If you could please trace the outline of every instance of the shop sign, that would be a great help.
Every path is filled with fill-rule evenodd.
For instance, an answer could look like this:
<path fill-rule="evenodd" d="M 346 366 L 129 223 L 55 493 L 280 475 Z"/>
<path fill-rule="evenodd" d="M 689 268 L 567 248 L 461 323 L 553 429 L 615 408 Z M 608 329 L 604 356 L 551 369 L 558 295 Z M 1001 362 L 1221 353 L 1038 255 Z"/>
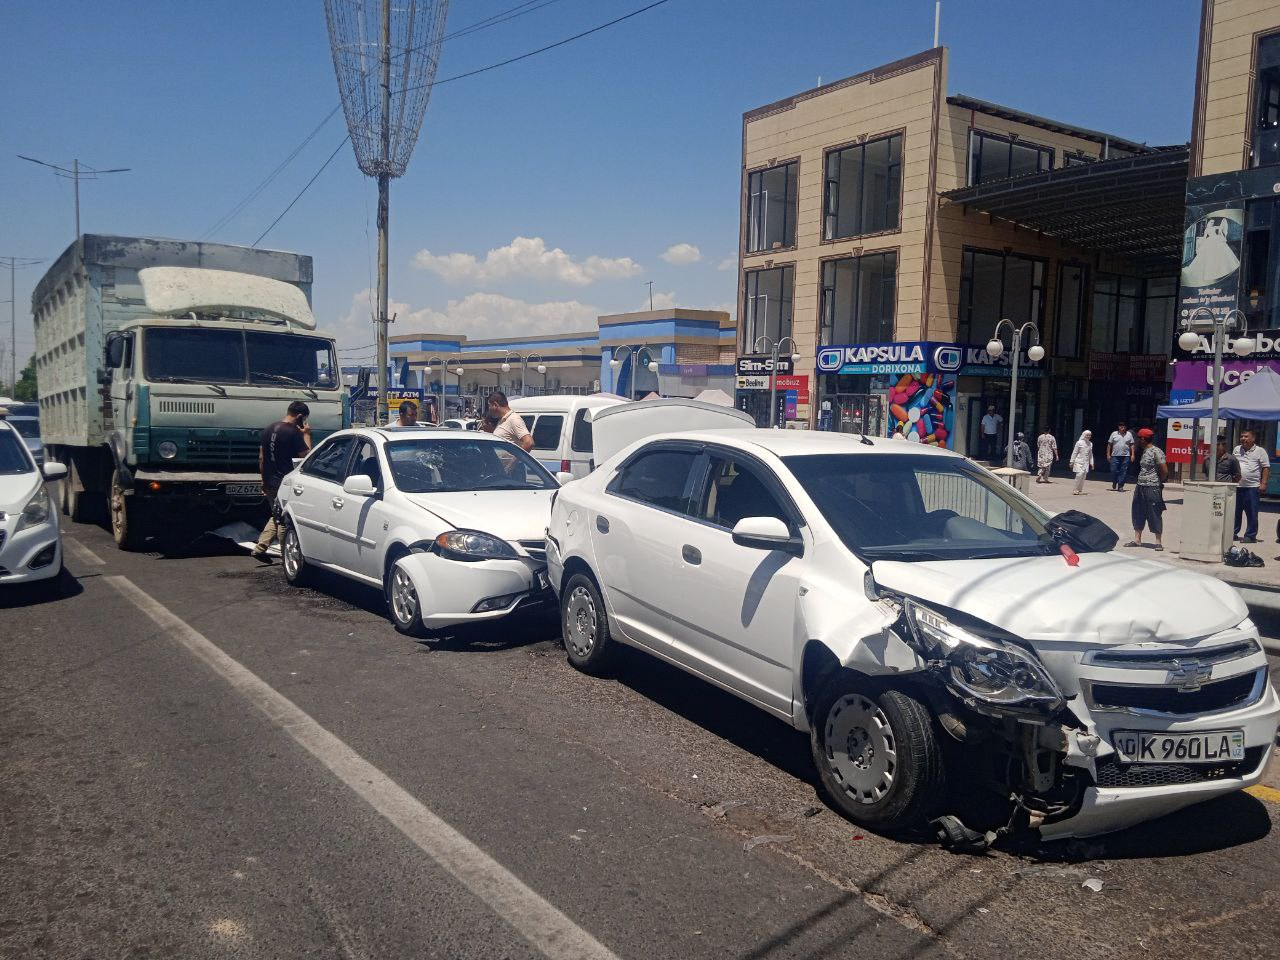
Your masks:
<path fill-rule="evenodd" d="M 931 347 L 954 347 L 947 344 L 932 344 L 925 342 L 900 342 L 894 343 L 840 345 L 820 347 L 817 354 L 817 366 L 819 373 L 841 375 L 869 375 L 925 373 L 933 359 Z"/>
<path fill-rule="evenodd" d="M 1192 449 L 1195 436 L 1195 421 L 1189 418 L 1175 418 L 1169 418 L 1165 451 L 1167 459 L 1170 463 L 1191 464 Z M 1197 463 L 1203 463 L 1208 454 L 1209 447 L 1208 438 L 1211 423 L 1206 419 L 1202 419 L 1199 426 L 1199 450 L 1197 454 Z"/>
<path fill-rule="evenodd" d="M 1134 355 L 1119 353 L 1090 352 L 1088 364 L 1088 379 L 1092 380 L 1113 382 L 1124 381 L 1164 382 L 1169 359 L 1163 355 Z"/>
<path fill-rule="evenodd" d="M 959 370 L 960 376 L 971 376 L 997 378 L 1012 378 L 1012 352 L 1006 349 L 998 358 L 992 358 L 984 346 L 965 345 L 960 348 L 963 355 L 963 364 Z M 1038 379 L 1045 377 L 1044 361 L 1031 361 L 1025 351 L 1019 351 L 1019 378 Z"/>
<path fill-rule="evenodd" d="M 1212 389 L 1212 361 L 1188 360 L 1173 365 L 1173 380 L 1172 387 L 1174 391 L 1204 391 Z M 1222 390 L 1226 390 L 1239 385 L 1247 380 L 1260 370 L 1270 368 L 1280 373 L 1280 361 L 1254 360 L 1235 360 L 1223 360 Z"/>
<path fill-rule="evenodd" d="M 750 355 L 737 358 L 736 371 L 738 377 L 746 377 L 756 375 L 767 375 L 775 371 L 772 355 Z M 792 358 L 788 356 L 779 356 L 777 360 L 776 372 L 781 375 L 789 375 L 794 372 Z"/>
<path fill-rule="evenodd" d="M 774 385 L 776 390 L 781 392 L 790 391 L 797 393 L 798 402 L 802 404 L 809 403 L 809 379 L 808 375 L 792 376 L 777 375 Z M 746 391 L 769 391 L 771 378 L 767 375 L 763 376 L 738 376 L 736 384 L 736 389 Z"/>
<path fill-rule="evenodd" d="M 768 390 L 770 378 L 767 376 L 738 376 L 736 386 L 737 390 Z"/>
<path fill-rule="evenodd" d="M 1280 330 L 1270 330 L 1249 334 L 1255 341 L 1255 347 L 1249 354 L 1249 360 L 1280 360 Z M 1172 355 L 1176 359 L 1183 361 L 1187 360 L 1212 361 L 1214 351 L 1209 335 L 1201 335 L 1198 344 L 1190 351 L 1183 350 L 1175 340 Z M 1228 350 L 1223 352 L 1226 359 L 1233 355 Z"/>

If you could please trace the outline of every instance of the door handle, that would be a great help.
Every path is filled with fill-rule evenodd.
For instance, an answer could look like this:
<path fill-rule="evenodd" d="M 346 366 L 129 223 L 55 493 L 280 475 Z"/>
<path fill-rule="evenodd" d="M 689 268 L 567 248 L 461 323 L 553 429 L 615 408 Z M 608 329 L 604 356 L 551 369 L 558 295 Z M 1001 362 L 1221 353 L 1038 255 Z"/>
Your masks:
<path fill-rule="evenodd" d="M 333 507 L 340 510 L 343 506 L 345 501 L 341 498 L 337 497 L 334 497 L 331 502 Z"/>
<path fill-rule="evenodd" d="M 597 530 L 603 534 L 607 534 L 610 529 L 610 523 L 606 517 L 598 515 L 595 522 Z"/>
<path fill-rule="evenodd" d="M 303 494 L 304 490 L 303 486 L 297 485 L 292 486 L 292 491 L 295 496 L 299 496 Z"/>
<path fill-rule="evenodd" d="M 682 549 L 682 556 L 685 562 L 691 565 L 700 565 L 702 558 L 700 550 L 694 546 L 686 544 Z"/>

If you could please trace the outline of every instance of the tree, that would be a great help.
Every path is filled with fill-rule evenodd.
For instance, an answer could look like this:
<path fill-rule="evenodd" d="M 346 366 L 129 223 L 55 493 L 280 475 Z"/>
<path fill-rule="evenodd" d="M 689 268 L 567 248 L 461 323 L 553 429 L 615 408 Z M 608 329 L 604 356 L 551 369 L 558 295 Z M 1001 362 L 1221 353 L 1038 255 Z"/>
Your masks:
<path fill-rule="evenodd" d="M 18 401 L 25 402 L 33 402 L 37 400 L 37 385 L 34 354 L 22 370 L 17 383 L 13 389 L 13 398 Z"/>

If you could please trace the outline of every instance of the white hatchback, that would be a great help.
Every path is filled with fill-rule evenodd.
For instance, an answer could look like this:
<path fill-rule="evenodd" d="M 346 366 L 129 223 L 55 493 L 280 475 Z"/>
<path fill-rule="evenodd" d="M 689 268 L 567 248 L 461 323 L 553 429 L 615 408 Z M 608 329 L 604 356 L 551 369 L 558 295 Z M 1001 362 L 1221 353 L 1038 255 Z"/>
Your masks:
<path fill-rule="evenodd" d="M 18 431 L 0 415 L 0 585 L 39 583 L 50 589 L 56 589 L 62 569 L 62 545 L 58 514 L 45 485 L 46 481 L 66 476 L 66 466 L 53 462 L 37 465 Z"/>
<path fill-rule="evenodd" d="M 460 624 L 494 620 L 521 610 L 555 606 L 545 572 L 544 531 L 558 481 L 520 448 L 481 432 L 408 428 L 365 428 L 338 432 L 325 439 L 282 482 L 278 497 L 284 524 L 282 561 L 285 577 L 292 584 L 302 584 L 316 567 L 382 588 L 396 629 L 414 637 Z"/>
<path fill-rule="evenodd" d="M 890 441 L 797 431 L 729 430 L 668 434 L 633 443 L 591 475 L 566 486 L 556 498 L 547 537 L 549 574 L 560 598 L 563 635 L 570 663 L 588 672 L 605 669 L 619 642 L 640 648 L 735 694 L 810 734 L 814 760 L 829 798 L 850 820 L 889 832 L 931 823 L 955 842 L 980 844 L 991 839 L 955 820 L 957 786 L 987 784 L 1010 803 L 999 823 L 1039 829 L 1043 837 L 1103 833 L 1259 782 L 1272 752 L 1280 709 L 1256 630 L 1235 590 L 1210 577 L 1105 550 L 1088 552 L 1089 517 L 1075 530 L 961 455 Z"/>

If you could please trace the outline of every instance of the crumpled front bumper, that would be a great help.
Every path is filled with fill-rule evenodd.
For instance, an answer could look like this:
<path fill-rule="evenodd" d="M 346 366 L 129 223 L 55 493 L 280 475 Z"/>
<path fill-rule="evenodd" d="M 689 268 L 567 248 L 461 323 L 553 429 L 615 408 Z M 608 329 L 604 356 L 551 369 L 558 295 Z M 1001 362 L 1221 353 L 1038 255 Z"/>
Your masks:
<path fill-rule="evenodd" d="M 397 561 L 397 565 L 412 578 L 418 596 L 423 626 L 433 630 L 459 625 L 500 619 L 518 611 L 545 607 L 555 602 L 547 580 L 545 566 L 529 558 L 505 560 L 457 561 L 429 552 L 415 552 Z M 513 598 L 499 609 L 476 612 L 475 607 L 487 599 L 504 596 Z"/>
<path fill-rule="evenodd" d="M 55 517 L 48 522 L 14 533 L 18 518 L 16 514 L 10 517 L 8 522 L 0 522 L 0 573 L 0 585 L 18 584 L 44 580 L 57 576 L 62 566 L 62 546 L 59 526 Z M 51 561 L 32 570 L 30 564 L 40 553 L 53 544 L 54 552 Z"/>

